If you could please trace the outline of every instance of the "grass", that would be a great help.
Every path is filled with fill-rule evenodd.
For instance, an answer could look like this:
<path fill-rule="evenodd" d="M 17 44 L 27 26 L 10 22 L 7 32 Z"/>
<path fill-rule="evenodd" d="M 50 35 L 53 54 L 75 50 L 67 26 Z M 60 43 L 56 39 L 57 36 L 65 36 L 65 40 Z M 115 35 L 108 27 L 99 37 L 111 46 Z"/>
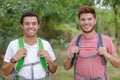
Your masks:
<path fill-rule="evenodd" d="M 59 66 L 56 73 L 52 75 L 52 79 L 50 80 L 73 80 L 73 74 L 72 76 L 73 72 L 72 69 L 69 71 L 65 71 L 63 67 L 64 66 Z"/>
<path fill-rule="evenodd" d="M 108 71 L 110 78 L 110 80 L 120 80 L 120 69 L 114 68 L 109 62 L 107 66 L 108 66 Z"/>

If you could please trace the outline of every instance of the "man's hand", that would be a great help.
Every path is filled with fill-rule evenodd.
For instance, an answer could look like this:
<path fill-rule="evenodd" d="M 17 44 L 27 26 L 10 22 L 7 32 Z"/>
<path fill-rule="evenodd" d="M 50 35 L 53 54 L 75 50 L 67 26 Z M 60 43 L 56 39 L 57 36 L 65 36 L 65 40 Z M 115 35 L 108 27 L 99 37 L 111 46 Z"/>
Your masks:
<path fill-rule="evenodd" d="M 72 46 L 74 47 L 71 47 L 71 51 L 69 55 L 73 58 L 74 56 L 74 54 L 78 53 L 80 50 L 80 48 L 76 46 Z"/>
<path fill-rule="evenodd" d="M 48 62 L 52 60 L 52 59 L 49 55 L 47 50 L 39 50 L 38 52 L 38 56 L 43 57 L 45 57 Z"/>
<path fill-rule="evenodd" d="M 12 58 L 17 62 L 18 61 L 27 54 L 27 50 L 24 48 L 20 48 L 22 49 L 18 49 L 18 50 L 14 56 Z"/>
<path fill-rule="evenodd" d="M 100 55 L 104 55 L 104 57 L 107 53 L 108 55 L 106 47 L 100 47 L 98 50 L 98 51 Z"/>

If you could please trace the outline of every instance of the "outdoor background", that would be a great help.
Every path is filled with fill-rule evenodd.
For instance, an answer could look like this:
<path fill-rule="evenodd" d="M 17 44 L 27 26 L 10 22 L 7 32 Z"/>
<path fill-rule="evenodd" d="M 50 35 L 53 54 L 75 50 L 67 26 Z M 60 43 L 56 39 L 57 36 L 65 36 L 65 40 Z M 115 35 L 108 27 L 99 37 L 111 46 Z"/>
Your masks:
<path fill-rule="evenodd" d="M 77 16 L 79 8 L 83 5 L 88 5 L 94 7 L 96 11 L 97 17 L 97 23 L 95 27 L 96 31 L 97 31 L 100 33 L 110 36 L 114 43 L 117 49 L 118 54 L 120 55 L 120 7 L 120 0 L 0 0 L 0 68 L 2 64 L 4 55 L 7 47 L 10 41 L 19 37 L 22 36 L 22 32 L 20 28 L 20 23 L 19 21 L 22 14 L 26 11 L 33 11 L 37 13 L 39 15 L 41 23 L 41 28 L 38 33 L 38 37 L 41 37 L 50 42 L 53 49 L 55 53 L 57 60 L 56 58 L 56 62 L 58 66 L 58 68 L 55 74 L 52 75 L 52 80 L 73 80 L 73 69 L 69 70 L 70 71 L 65 71 L 63 67 L 63 63 L 65 58 L 67 49 L 72 38 L 75 36 L 79 35 L 81 32 L 80 27 L 78 23 L 78 16 Z M 109 62 L 108 64 L 108 72 L 110 76 L 110 80 L 120 80 L 120 69 L 113 68 Z M 3 76 L 0 69 L 0 79 L 1 80 L 10 80 L 10 76 L 6 77 Z"/>

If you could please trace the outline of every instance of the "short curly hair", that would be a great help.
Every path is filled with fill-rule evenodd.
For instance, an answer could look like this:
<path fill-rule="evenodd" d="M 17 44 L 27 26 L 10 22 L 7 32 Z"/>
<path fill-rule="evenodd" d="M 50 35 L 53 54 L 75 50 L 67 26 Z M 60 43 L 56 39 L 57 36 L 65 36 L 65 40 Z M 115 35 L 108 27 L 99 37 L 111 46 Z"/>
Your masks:
<path fill-rule="evenodd" d="M 37 19 L 39 25 L 40 21 L 39 18 L 37 14 L 31 11 L 27 11 L 29 12 L 26 12 L 21 16 L 20 23 L 21 24 L 23 25 L 23 19 L 26 17 L 31 17 L 35 16 Z"/>
<path fill-rule="evenodd" d="M 80 15 L 84 13 L 92 13 L 93 17 L 96 18 L 96 14 L 94 8 L 93 8 L 89 6 L 84 6 L 80 7 L 80 8 L 78 12 L 78 18 L 80 18 Z"/>

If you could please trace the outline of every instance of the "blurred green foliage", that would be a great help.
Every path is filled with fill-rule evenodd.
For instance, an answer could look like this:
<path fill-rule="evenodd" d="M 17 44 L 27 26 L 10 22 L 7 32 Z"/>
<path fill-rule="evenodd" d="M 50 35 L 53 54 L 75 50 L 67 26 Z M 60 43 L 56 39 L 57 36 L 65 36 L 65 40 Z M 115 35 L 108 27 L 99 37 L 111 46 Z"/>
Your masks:
<path fill-rule="evenodd" d="M 63 57 L 64 55 L 59 54 L 64 52 L 63 51 L 63 50 L 68 47 L 69 43 L 72 38 L 73 37 L 80 34 L 81 33 L 80 30 L 79 26 L 78 21 L 77 13 L 80 6 L 85 5 L 93 6 L 96 10 L 97 16 L 97 23 L 96 27 L 95 27 L 98 32 L 109 35 L 117 46 L 119 50 L 119 48 L 120 40 L 119 42 L 120 36 L 120 14 L 120 0 L 6 0 L 0 0 L 0 53 L 3 55 L 0 55 L 0 61 L 2 61 L 2 58 L 5 52 L 5 50 L 10 41 L 23 35 L 19 25 L 20 25 L 20 22 L 19 21 L 22 14 L 27 11 L 33 11 L 37 13 L 39 15 L 41 24 L 41 28 L 38 33 L 38 36 L 46 39 L 50 42 L 55 50 L 57 58 L 57 62 L 62 66 L 62 62 L 61 59 L 64 60 Z M 61 80 L 66 79 L 66 75 L 67 76 L 71 78 L 72 77 L 71 74 L 72 73 L 70 70 L 70 74 L 60 75 L 62 72 L 63 67 L 60 67 L 60 70 L 57 75 L 55 74 L 57 78 L 57 80 L 59 80 L 59 77 L 61 76 Z M 117 80 L 117 78 L 115 79 L 115 78 L 110 80 Z M 95 6 L 98 5 L 102 5 L 98 7 Z M 102 9 L 101 6 L 104 7 Z M 63 73 L 65 73 L 64 70 Z M 95 1 L 96 1 L 96 5 L 95 2 Z"/>
<path fill-rule="evenodd" d="M 95 2 L 91 1 L 87 2 L 87 0 L 82 1 L 80 0 L 71 0 L 73 1 L 65 0 L 4 0 L 0 0 L 0 33 L 0 48 L 6 48 L 10 40 L 11 41 L 13 39 L 18 38 L 16 37 L 22 36 L 22 32 L 19 26 L 20 24 L 19 20 L 20 20 L 21 15 L 26 11 L 32 11 L 36 12 L 39 16 L 41 21 L 41 29 L 38 34 L 40 35 L 37 35 L 45 38 L 49 40 L 51 39 L 55 39 L 59 38 L 59 36 L 64 34 L 65 30 L 67 31 L 66 26 L 62 26 L 63 24 L 70 23 L 75 23 L 75 20 L 77 12 L 76 10 L 82 5 L 86 4 L 87 5 L 91 5 Z M 74 28 L 70 28 L 71 30 Z M 63 27 L 58 27 L 61 26 Z M 64 32 L 63 30 L 64 28 Z"/>

